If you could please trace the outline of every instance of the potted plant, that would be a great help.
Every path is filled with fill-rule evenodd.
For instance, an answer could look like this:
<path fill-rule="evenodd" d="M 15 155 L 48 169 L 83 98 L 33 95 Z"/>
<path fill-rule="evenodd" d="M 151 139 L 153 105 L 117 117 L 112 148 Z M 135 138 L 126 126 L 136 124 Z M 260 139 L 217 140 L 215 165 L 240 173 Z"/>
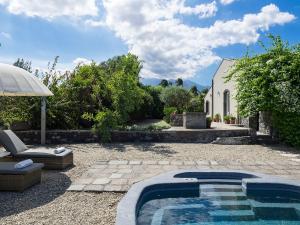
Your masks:
<path fill-rule="evenodd" d="M 226 124 L 230 124 L 230 122 L 231 116 L 226 115 L 225 117 L 224 115 L 224 123 Z"/>
<path fill-rule="evenodd" d="M 236 124 L 236 118 L 237 117 L 231 116 L 230 120 L 230 124 Z"/>
<path fill-rule="evenodd" d="M 212 118 L 210 117 L 206 117 L 206 128 L 211 128 Z"/>
<path fill-rule="evenodd" d="M 214 122 L 221 122 L 221 115 L 220 114 L 216 114 L 214 118 Z"/>

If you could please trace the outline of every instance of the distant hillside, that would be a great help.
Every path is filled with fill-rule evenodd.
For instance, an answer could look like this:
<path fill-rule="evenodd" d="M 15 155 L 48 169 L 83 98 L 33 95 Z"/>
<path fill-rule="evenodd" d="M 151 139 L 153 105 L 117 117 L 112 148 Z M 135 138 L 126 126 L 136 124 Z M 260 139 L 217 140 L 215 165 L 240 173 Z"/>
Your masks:
<path fill-rule="evenodd" d="M 188 89 L 189 89 L 193 86 L 196 86 L 199 91 L 200 91 L 206 88 L 210 88 L 208 86 L 204 86 L 190 80 L 183 80 L 184 87 Z M 161 81 L 161 79 L 151 78 L 142 78 L 141 80 L 144 85 L 148 85 L 155 86 L 159 85 L 159 84 Z M 175 84 L 175 80 L 168 80 L 170 81 L 174 84 Z"/>

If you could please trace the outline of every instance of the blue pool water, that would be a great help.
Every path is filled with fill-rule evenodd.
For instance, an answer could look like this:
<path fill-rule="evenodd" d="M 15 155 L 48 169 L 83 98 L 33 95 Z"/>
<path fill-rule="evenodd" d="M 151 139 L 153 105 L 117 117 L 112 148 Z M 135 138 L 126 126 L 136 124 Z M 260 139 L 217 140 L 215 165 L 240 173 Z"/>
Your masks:
<path fill-rule="evenodd" d="M 250 194 L 246 195 L 241 185 L 221 184 L 201 184 L 196 187 L 191 187 L 184 190 L 168 189 L 170 190 L 156 190 L 149 193 L 145 197 L 137 215 L 137 224 L 140 225 L 296 225 L 300 225 L 300 199 L 296 196 L 274 192 L 270 191 Z"/>

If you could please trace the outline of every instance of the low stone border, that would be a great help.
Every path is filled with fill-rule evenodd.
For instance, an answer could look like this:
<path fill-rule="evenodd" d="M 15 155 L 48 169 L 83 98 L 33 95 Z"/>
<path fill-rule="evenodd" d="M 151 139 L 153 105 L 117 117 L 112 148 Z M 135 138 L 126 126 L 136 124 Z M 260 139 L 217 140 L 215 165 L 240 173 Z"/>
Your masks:
<path fill-rule="evenodd" d="M 146 131 L 116 131 L 112 132 L 112 142 L 149 142 L 182 143 L 210 143 L 219 137 L 233 137 L 246 136 L 250 135 L 250 130 L 245 128 L 237 129 L 236 128 L 231 130 L 229 129 L 214 129 L 192 130 L 175 130 L 153 131 L 154 132 Z M 99 137 L 89 130 L 48 130 L 46 134 L 46 144 L 60 144 L 83 143 L 93 143 L 100 142 Z M 40 131 L 16 131 L 15 133 L 19 136 L 22 141 L 27 144 L 40 144 Z"/>

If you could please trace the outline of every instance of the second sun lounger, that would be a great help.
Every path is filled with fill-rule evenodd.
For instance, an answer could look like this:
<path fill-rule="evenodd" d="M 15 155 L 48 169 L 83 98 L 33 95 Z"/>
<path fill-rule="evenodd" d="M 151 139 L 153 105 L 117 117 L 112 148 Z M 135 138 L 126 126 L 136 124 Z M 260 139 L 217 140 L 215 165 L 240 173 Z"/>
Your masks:
<path fill-rule="evenodd" d="M 28 188 L 32 186 L 41 182 L 41 172 L 44 165 L 40 163 L 35 163 L 27 167 L 20 169 L 16 169 L 15 166 L 16 162 L 0 162 L 0 191 L 23 191 Z"/>

